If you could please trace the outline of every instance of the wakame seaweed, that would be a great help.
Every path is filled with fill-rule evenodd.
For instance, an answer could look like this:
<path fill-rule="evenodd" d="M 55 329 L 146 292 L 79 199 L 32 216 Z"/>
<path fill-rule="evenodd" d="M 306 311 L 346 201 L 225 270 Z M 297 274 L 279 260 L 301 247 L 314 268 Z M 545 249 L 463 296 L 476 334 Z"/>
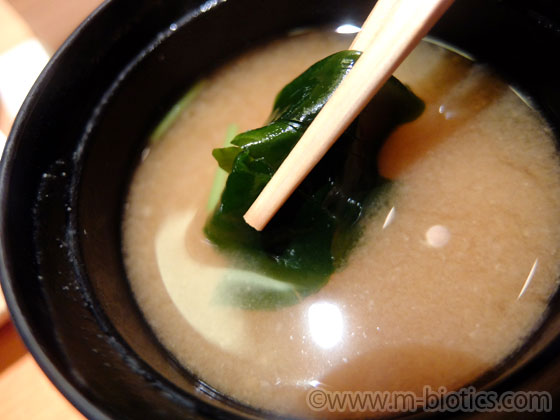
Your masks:
<path fill-rule="evenodd" d="M 385 139 L 399 125 L 416 119 L 424 110 L 424 103 L 396 78 L 391 77 L 292 195 L 263 231 L 257 231 L 244 222 L 243 216 L 306 129 L 360 56 L 361 52 L 348 50 L 336 53 L 316 63 L 280 91 L 276 98 L 271 116 L 266 126 L 239 134 L 231 142 L 231 146 L 213 150 L 213 155 L 221 168 L 229 173 L 220 201 L 205 225 L 205 235 L 221 249 L 237 256 L 236 260 L 244 261 L 243 271 L 233 271 L 243 274 L 225 279 L 218 288 L 216 297 L 220 302 L 248 309 L 271 309 L 295 303 L 323 286 L 334 271 L 341 266 L 360 233 L 356 226 L 368 207 L 381 200 L 391 183 L 379 174 L 377 166 L 377 155 Z"/>

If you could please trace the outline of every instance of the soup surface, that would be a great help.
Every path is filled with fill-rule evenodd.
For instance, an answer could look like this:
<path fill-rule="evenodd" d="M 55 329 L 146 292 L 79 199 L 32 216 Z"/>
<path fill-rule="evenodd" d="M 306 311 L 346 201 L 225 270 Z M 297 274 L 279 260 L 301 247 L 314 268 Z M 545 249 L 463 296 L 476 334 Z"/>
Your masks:
<path fill-rule="evenodd" d="M 287 83 L 314 62 L 349 45 L 349 38 L 330 33 L 312 33 L 289 37 L 249 52 L 209 76 L 200 93 L 161 139 L 148 146 L 132 182 L 123 224 L 123 247 L 130 283 L 139 305 L 159 339 L 182 364 L 219 391 L 249 405 L 283 414 L 333 416 L 337 413 L 313 413 L 306 404 L 306 393 L 315 386 L 341 391 L 422 391 L 423 386 L 457 388 L 468 383 L 512 354 L 538 324 L 557 285 L 560 236 L 560 167 L 551 132 L 542 121 L 510 88 L 465 58 L 429 43 L 422 43 L 395 74 L 426 102 L 426 110 L 418 120 L 400 127 L 385 143 L 378 158 L 381 174 L 395 181 L 386 206 L 371 214 L 364 223 L 363 234 L 345 268 L 336 272 L 324 288 L 295 305 L 271 311 L 245 310 L 219 303 L 212 297 L 218 284 L 232 269 L 227 259 L 205 238 L 202 229 L 209 212 L 208 201 L 217 167 L 210 150 L 223 146 L 229 124 L 236 124 L 241 131 L 261 126 L 270 112 L 275 95 Z"/>

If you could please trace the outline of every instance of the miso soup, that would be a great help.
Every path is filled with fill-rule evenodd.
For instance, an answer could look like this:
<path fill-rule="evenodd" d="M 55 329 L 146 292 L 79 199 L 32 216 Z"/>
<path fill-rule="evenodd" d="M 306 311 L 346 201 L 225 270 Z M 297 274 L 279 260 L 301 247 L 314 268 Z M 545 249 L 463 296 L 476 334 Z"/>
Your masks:
<path fill-rule="evenodd" d="M 560 236 L 560 166 L 553 135 L 541 117 L 508 86 L 483 67 L 430 42 L 422 42 L 396 72 L 396 76 L 426 102 L 426 110 L 416 121 L 401 126 L 385 141 L 378 158 L 380 173 L 395 183 L 382 205 L 364 221 L 360 238 L 343 268 L 335 272 L 323 288 L 296 304 L 273 310 L 249 310 L 221 303 L 214 298 L 219 283 L 233 269 L 230 259 L 205 238 L 202 228 L 211 211 L 208 202 L 218 168 L 210 151 L 223 146 L 228 128 L 235 123 L 239 132 L 263 125 L 278 91 L 307 67 L 328 54 L 348 48 L 349 38 L 321 32 L 288 37 L 244 54 L 206 77 L 193 101 L 161 138 L 148 144 L 131 184 L 123 224 L 123 246 L 128 277 L 136 300 L 159 340 L 186 368 L 221 393 L 250 406 L 283 415 L 341 417 L 346 414 L 310 411 L 305 396 L 314 387 L 343 391 L 421 391 L 425 385 L 455 389 L 468 384 L 515 352 L 542 320 L 550 297 L 557 289 Z"/>

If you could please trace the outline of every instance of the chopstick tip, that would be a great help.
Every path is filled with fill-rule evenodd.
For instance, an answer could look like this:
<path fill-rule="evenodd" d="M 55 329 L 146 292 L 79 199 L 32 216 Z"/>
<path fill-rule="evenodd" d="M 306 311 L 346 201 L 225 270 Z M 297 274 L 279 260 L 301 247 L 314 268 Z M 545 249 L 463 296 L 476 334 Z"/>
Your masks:
<path fill-rule="evenodd" d="M 256 206 L 252 205 L 249 209 L 244 215 L 243 218 L 247 224 L 253 228 L 258 231 L 262 231 L 268 222 L 268 220 L 265 221 L 260 215 L 259 217 L 259 213 L 254 207 Z"/>

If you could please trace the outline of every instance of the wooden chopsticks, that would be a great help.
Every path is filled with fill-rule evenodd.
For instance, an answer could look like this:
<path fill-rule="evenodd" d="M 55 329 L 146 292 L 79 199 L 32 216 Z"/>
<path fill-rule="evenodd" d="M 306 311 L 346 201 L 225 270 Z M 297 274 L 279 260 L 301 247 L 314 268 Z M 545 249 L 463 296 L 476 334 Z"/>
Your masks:
<path fill-rule="evenodd" d="M 350 48 L 363 51 L 362 55 L 320 112 L 244 216 L 245 221 L 257 230 L 262 230 L 287 199 L 324 155 L 327 151 L 389 78 L 398 66 L 426 34 L 453 2 L 453 0 L 379 0 L 365 22 Z"/>

